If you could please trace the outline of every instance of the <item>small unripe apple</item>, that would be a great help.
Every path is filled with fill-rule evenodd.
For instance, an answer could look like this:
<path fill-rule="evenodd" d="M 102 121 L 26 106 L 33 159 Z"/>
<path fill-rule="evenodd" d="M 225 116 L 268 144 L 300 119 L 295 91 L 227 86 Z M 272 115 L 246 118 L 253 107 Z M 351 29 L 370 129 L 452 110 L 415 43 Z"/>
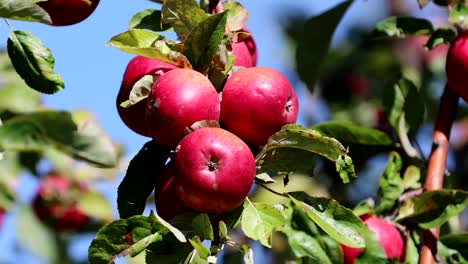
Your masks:
<path fill-rule="evenodd" d="M 197 211 L 217 213 L 222 213 L 231 211 L 240 206 L 248 194 L 250 190 L 254 180 L 256 168 L 254 157 L 249 148 L 242 140 L 233 134 L 223 129 L 214 127 L 207 127 L 198 129 L 184 137 L 176 149 L 174 160 L 179 172 L 176 178 L 177 191 L 180 197 L 188 206 Z"/>
<path fill-rule="evenodd" d="M 171 163 L 166 164 L 161 172 L 161 174 L 157 176 L 156 180 L 155 189 L 155 202 L 157 213 L 162 218 L 167 221 L 171 220 L 174 217 L 183 213 L 187 212 L 191 210 L 179 197 L 177 193 L 176 186 L 174 183 L 174 177 L 176 177 L 178 173 L 175 166 L 173 162 L 169 162 Z"/>
<path fill-rule="evenodd" d="M 258 146 L 266 144 L 269 137 L 273 134 L 280 130 L 283 125 L 295 123 L 298 115 L 298 101 L 294 89 L 285 76 L 277 71 L 270 68 L 260 67 L 252 67 L 250 68 L 245 68 L 233 74 L 227 81 L 223 89 L 221 105 L 221 122 L 223 127 L 236 135 L 249 144 L 254 146 Z"/>
<path fill-rule="evenodd" d="M 390 260 L 394 259 L 401 260 L 404 250 L 404 243 L 401 235 L 395 226 L 389 222 L 381 218 L 372 216 L 370 217 L 364 218 L 364 222 L 372 232 L 376 234 L 380 245 L 384 250 L 388 259 Z M 355 260 L 364 249 L 352 248 L 342 245 L 344 260 L 344 264 L 353 264 Z"/>
<path fill-rule="evenodd" d="M 69 231 L 78 231 L 88 224 L 91 219 L 79 209 L 77 197 L 79 193 L 87 190 L 86 186 L 72 181 L 69 179 L 63 176 L 55 174 L 51 174 L 42 178 L 42 179 L 33 202 L 33 208 L 39 219 L 52 227 L 56 232 Z"/>
<path fill-rule="evenodd" d="M 129 96 L 132 89 L 136 82 L 146 75 L 160 76 L 170 70 L 177 68 L 176 66 L 154 59 L 141 56 L 135 56 L 128 64 L 125 70 L 119 92 L 117 96 L 116 105 L 119 116 L 128 128 L 141 135 L 151 137 L 151 133 L 147 127 L 145 119 L 146 99 L 139 102 L 134 105 L 127 108 L 120 106 L 121 103 L 129 99 Z"/>
<path fill-rule="evenodd" d="M 452 43 L 450 47 L 447 55 L 446 66 L 446 74 L 448 85 L 452 90 L 467 102 L 468 102 L 468 31 L 463 31 L 458 35 Z"/>
<path fill-rule="evenodd" d="M 37 4 L 45 10 L 49 15 L 52 21 L 52 25 L 57 26 L 65 26 L 75 24 L 80 22 L 84 20 L 92 14 L 96 8 L 100 0 L 46 0 L 48 1 L 37 2 Z"/>
<path fill-rule="evenodd" d="M 163 75 L 155 82 L 151 91 L 147 99 L 146 118 L 147 124 L 152 134 L 153 139 L 161 145 L 173 150 L 184 136 L 184 130 L 196 122 L 203 120 L 212 120 L 219 121 L 220 111 L 220 98 L 215 88 L 207 77 L 199 72 L 188 69 L 176 69 L 168 72 Z"/>
<path fill-rule="evenodd" d="M 252 36 L 252 35 L 246 37 L 242 37 L 242 40 L 240 35 L 234 35 L 232 42 L 232 51 L 235 56 L 234 62 L 234 66 L 253 67 L 257 66 L 257 57 L 258 59 L 256 44 Z M 249 34 L 251 34 L 247 29 L 243 29 L 242 32 Z"/>

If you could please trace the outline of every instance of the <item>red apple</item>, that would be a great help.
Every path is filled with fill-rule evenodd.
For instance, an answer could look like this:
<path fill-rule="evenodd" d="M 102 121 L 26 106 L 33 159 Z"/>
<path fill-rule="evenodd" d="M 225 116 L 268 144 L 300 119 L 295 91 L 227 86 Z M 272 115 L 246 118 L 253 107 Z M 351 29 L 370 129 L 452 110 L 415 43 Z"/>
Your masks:
<path fill-rule="evenodd" d="M 147 101 L 146 115 L 147 124 L 151 131 L 153 139 L 161 145 L 173 150 L 184 136 L 184 130 L 196 122 L 202 120 L 212 120 L 219 121 L 220 109 L 220 101 L 218 93 L 208 78 L 199 72 L 188 69 L 176 69 L 166 73 L 155 82 Z"/>
<path fill-rule="evenodd" d="M 82 212 L 78 207 L 77 202 L 77 195 L 87 189 L 84 185 L 74 182 L 67 178 L 56 174 L 49 174 L 42 179 L 33 202 L 33 208 L 39 219 L 52 227 L 56 232 L 67 231 L 78 231 L 88 224 L 90 218 Z"/>
<path fill-rule="evenodd" d="M 174 217 L 183 213 L 187 212 L 191 210 L 179 197 L 177 193 L 176 186 L 174 183 L 174 177 L 176 177 L 178 173 L 174 164 L 171 162 L 166 165 L 158 176 L 156 180 L 155 189 L 155 203 L 157 211 L 157 214 L 167 221 L 171 220 Z"/>
<path fill-rule="evenodd" d="M 446 66 L 446 74 L 448 85 L 452 90 L 467 102 L 468 102 L 468 31 L 463 31 L 458 35 L 452 43 L 450 47 L 447 55 Z"/>
<path fill-rule="evenodd" d="M 0 231 L 3 225 L 4 217 L 5 213 L 5 209 L 1 208 L 0 209 Z"/>
<path fill-rule="evenodd" d="M 80 22 L 84 20 L 92 14 L 96 8 L 100 0 L 49 0 L 36 3 L 45 10 L 49 15 L 52 21 L 52 25 L 57 26 L 65 26 L 75 24 Z"/>
<path fill-rule="evenodd" d="M 189 207 L 202 212 L 222 213 L 231 211 L 240 206 L 248 194 L 253 183 L 255 175 L 256 167 L 254 158 L 248 146 L 239 138 L 233 134 L 223 129 L 214 127 L 206 127 L 194 131 L 182 139 L 175 152 L 174 161 L 179 172 L 176 178 L 177 191 L 180 197 Z"/>
<path fill-rule="evenodd" d="M 258 58 L 256 45 L 252 35 L 245 37 L 238 35 L 234 35 L 232 43 L 232 51 L 235 56 L 234 62 L 234 66 L 253 67 L 257 66 L 257 58 Z M 252 34 L 247 30 L 243 28 L 242 32 L 249 34 Z"/>
<path fill-rule="evenodd" d="M 288 80 L 280 73 L 270 68 L 258 67 L 252 67 L 243 69 L 233 74 L 227 81 L 223 89 L 221 105 L 221 122 L 223 127 L 236 135 L 249 144 L 257 146 L 266 144 L 269 137 L 276 132 L 280 130 L 283 125 L 295 123 L 298 113 L 298 101 L 295 92 Z"/>
<path fill-rule="evenodd" d="M 128 64 L 125 70 L 121 86 L 117 97 L 116 104 L 119 115 L 122 120 L 130 129 L 139 134 L 144 136 L 151 137 L 151 134 L 147 127 L 145 119 L 146 99 L 139 102 L 131 107 L 125 108 L 120 106 L 121 103 L 129 99 L 130 92 L 136 82 L 146 75 L 151 75 L 160 76 L 170 70 L 177 68 L 176 66 L 158 60 L 136 55 Z"/>
<path fill-rule="evenodd" d="M 389 222 L 385 220 L 378 217 L 368 217 L 364 219 L 364 223 L 368 226 L 369 229 L 377 235 L 380 245 L 384 250 L 388 259 L 397 259 L 401 261 L 404 250 L 404 243 L 402 237 L 396 227 Z M 355 262 L 355 260 L 364 249 L 352 248 L 342 245 L 341 245 L 343 250 L 344 264 L 351 264 Z"/>

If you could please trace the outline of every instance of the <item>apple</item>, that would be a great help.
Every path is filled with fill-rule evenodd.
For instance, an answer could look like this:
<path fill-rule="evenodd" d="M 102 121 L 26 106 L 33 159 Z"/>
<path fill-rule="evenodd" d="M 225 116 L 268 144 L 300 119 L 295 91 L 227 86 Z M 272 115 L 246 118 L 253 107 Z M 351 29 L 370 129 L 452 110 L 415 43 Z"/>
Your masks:
<path fill-rule="evenodd" d="M 247 29 L 243 29 L 240 35 L 236 34 L 233 38 L 232 43 L 232 52 L 235 56 L 233 64 L 234 66 L 253 67 L 257 66 L 257 57 L 258 59 L 256 44 L 251 34 Z M 249 34 L 249 36 L 245 37 L 246 34 Z"/>
<path fill-rule="evenodd" d="M 1 208 L 0 209 L 0 230 L 3 225 L 4 217 L 5 213 L 5 209 Z"/>
<path fill-rule="evenodd" d="M 467 102 L 468 102 L 468 39 L 468 31 L 463 31 L 455 38 L 450 47 L 447 55 L 446 64 L 446 74 L 448 85 L 453 91 Z"/>
<path fill-rule="evenodd" d="M 162 146 L 173 150 L 184 136 L 185 129 L 197 121 L 206 120 L 212 120 L 219 121 L 220 111 L 220 98 L 215 88 L 207 77 L 199 72 L 189 69 L 174 69 L 164 74 L 155 82 L 147 100 L 146 116 L 147 124 L 152 133 L 152 138 Z"/>
<path fill-rule="evenodd" d="M 46 11 L 49 15 L 52 21 L 52 25 L 57 26 L 65 26 L 75 24 L 80 22 L 84 20 L 92 14 L 96 8 L 100 0 L 46 0 L 48 1 L 37 2 L 37 6 L 38 5 Z"/>
<path fill-rule="evenodd" d="M 36 214 L 39 219 L 52 227 L 56 232 L 69 231 L 78 231 L 88 224 L 91 219 L 78 208 L 77 201 L 79 193 L 88 190 L 85 185 L 75 182 L 63 176 L 56 174 L 50 174 L 42 178 L 33 202 L 33 208 Z"/>
<path fill-rule="evenodd" d="M 221 105 L 221 114 L 220 121 L 223 127 L 236 135 L 249 144 L 257 146 L 266 144 L 269 137 L 276 132 L 280 130 L 283 125 L 295 123 L 298 115 L 298 100 L 294 90 L 285 76 L 273 69 L 262 67 L 253 67 L 249 68 L 245 68 L 234 73 L 227 81 L 223 89 Z"/>
<path fill-rule="evenodd" d="M 174 183 L 174 179 L 178 173 L 175 166 L 173 162 L 169 162 L 171 163 L 166 164 L 156 179 L 155 190 L 155 202 L 157 214 L 167 221 L 171 220 L 174 217 L 183 213 L 185 213 L 191 210 L 179 197 L 177 193 L 176 186 Z"/>
<path fill-rule="evenodd" d="M 120 104 L 128 99 L 131 91 L 136 82 L 146 75 L 151 75 L 160 76 L 166 72 L 176 68 L 176 66 L 151 58 L 140 56 L 135 56 L 128 64 L 125 70 L 119 92 L 117 96 L 116 104 L 118 113 L 121 119 L 126 125 L 130 129 L 139 134 L 147 137 L 151 137 L 151 134 L 146 125 L 145 117 L 146 103 L 146 99 L 143 100 L 134 105 L 127 108 L 121 107 Z"/>
<path fill-rule="evenodd" d="M 384 250 L 388 259 L 390 260 L 394 259 L 401 260 L 403 256 L 404 248 L 404 244 L 403 239 L 401 235 L 395 226 L 389 222 L 381 218 L 373 216 L 369 216 L 367 217 L 362 217 L 364 222 L 372 232 L 376 234 L 378 238 L 380 245 Z M 355 262 L 355 260 L 364 249 L 352 248 L 342 245 L 344 260 L 344 264 L 351 264 Z"/>
<path fill-rule="evenodd" d="M 256 169 L 254 157 L 248 146 L 239 138 L 233 134 L 221 128 L 215 127 L 205 127 L 196 130 L 183 138 L 175 150 L 174 161 L 179 172 L 175 179 L 178 193 L 180 198 L 191 208 L 198 211 L 214 213 L 223 213 L 231 211 L 235 209 L 241 205 L 248 194 L 250 190 L 254 180 Z"/>

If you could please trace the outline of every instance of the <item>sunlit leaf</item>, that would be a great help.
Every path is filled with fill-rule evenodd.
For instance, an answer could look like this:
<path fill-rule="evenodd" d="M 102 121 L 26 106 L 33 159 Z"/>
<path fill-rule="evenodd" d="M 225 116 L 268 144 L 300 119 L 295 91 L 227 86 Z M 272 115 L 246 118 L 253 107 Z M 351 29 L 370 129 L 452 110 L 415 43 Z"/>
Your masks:
<path fill-rule="evenodd" d="M 17 20 L 21 20 L 35 22 L 39 22 L 47 24 L 51 24 L 52 22 L 50 17 L 46 11 L 38 6 L 34 0 L 0 0 L 0 17 L 12 19 Z"/>

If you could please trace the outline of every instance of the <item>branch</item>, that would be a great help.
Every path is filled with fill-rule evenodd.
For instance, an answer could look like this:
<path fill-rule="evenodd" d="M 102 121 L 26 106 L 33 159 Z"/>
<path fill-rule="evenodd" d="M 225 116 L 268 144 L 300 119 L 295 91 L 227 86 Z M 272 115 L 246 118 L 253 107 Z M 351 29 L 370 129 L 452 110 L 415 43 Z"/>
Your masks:
<path fill-rule="evenodd" d="M 457 112 L 459 97 L 449 88 L 447 84 L 442 95 L 436 120 L 432 140 L 432 147 L 428 162 L 428 166 L 426 176 L 424 187 L 424 191 L 428 191 L 441 189 L 443 186 L 443 179 L 446 169 L 446 162 L 449 145 L 449 137 L 451 128 Z M 440 230 L 437 228 L 431 228 L 433 229 L 424 230 L 423 237 L 423 244 L 420 256 L 420 264 L 432 264 L 436 262 L 435 257 L 437 253 L 437 241 Z"/>

